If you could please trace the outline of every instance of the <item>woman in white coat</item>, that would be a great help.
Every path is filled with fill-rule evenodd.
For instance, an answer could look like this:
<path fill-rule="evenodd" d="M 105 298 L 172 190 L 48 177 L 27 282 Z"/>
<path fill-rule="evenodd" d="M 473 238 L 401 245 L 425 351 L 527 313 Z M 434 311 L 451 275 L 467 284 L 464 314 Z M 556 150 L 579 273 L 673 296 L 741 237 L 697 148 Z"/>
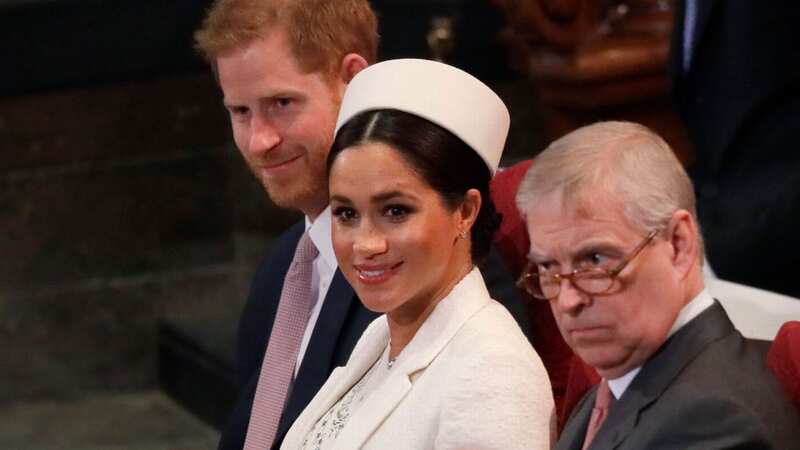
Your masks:
<path fill-rule="evenodd" d="M 498 96 L 477 79 L 456 68 L 432 61 L 406 59 L 382 62 L 360 72 L 351 82 L 342 101 L 336 138 L 328 158 L 333 244 L 340 269 L 367 308 L 384 314 L 365 330 L 345 367 L 337 368 L 288 432 L 281 449 L 550 449 L 554 431 L 554 402 L 544 366 L 509 313 L 489 295 L 475 262 L 485 256 L 499 220 L 489 195 L 489 182 L 499 162 L 509 126 L 508 112 Z"/>

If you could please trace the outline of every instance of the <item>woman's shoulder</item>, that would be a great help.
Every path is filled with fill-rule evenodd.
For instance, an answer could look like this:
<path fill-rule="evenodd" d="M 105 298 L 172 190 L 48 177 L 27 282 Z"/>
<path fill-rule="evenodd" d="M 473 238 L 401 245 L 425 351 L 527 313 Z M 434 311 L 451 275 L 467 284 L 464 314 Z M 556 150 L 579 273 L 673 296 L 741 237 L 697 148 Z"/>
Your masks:
<path fill-rule="evenodd" d="M 475 335 L 477 336 L 492 337 L 485 344 L 490 345 L 494 341 L 499 341 L 507 345 L 522 345 L 526 347 L 530 347 L 526 337 L 513 317 L 506 307 L 491 298 L 483 307 L 464 324 L 464 331 L 466 335 Z"/>
<path fill-rule="evenodd" d="M 520 366 L 521 370 L 544 371 L 544 367 L 538 355 L 525 336 L 517 323 L 505 307 L 494 300 L 491 300 L 466 322 L 451 342 L 452 350 L 458 353 L 463 353 L 471 361 L 489 361 L 494 360 L 513 361 Z"/>
<path fill-rule="evenodd" d="M 488 448 L 549 448 L 554 421 L 554 405 L 548 376 L 540 359 L 506 309 L 496 301 L 491 301 L 467 321 L 449 345 L 446 365 L 441 366 L 447 371 L 446 382 L 441 389 L 446 413 L 440 427 L 439 445 L 444 448 L 476 448 L 478 443 L 485 443 Z"/>

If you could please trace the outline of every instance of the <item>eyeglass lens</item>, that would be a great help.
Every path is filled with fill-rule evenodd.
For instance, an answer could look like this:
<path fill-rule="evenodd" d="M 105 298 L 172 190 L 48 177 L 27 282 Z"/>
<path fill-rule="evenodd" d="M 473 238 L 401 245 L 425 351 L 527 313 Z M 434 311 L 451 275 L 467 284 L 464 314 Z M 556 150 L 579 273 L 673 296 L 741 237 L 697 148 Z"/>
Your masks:
<path fill-rule="evenodd" d="M 559 295 L 563 279 L 568 278 L 578 289 L 587 293 L 594 294 L 605 292 L 610 288 L 613 281 L 612 278 L 606 271 L 598 269 L 575 272 L 569 275 L 551 275 L 531 276 L 526 280 L 529 289 L 534 296 L 541 298 L 550 299 L 555 298 Z"/>

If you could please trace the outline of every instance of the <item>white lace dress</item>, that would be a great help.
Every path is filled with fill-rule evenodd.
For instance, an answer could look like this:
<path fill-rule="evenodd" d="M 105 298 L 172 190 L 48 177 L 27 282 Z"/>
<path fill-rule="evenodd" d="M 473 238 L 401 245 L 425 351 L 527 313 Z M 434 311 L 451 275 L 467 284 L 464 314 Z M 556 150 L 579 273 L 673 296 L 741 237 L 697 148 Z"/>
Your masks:
<path fill-rule="evenodd" d="M 395 363 L 394 359 L 390 361 L 388 357 L 389 346 L 365 375 L 325 414 L 319 419 L 311 431 L 306 437 L 302 445 L 301 450 L 325 450 L 331 448 L 342 429 L 346 426 L 349 419 L 371 394 L 377 390 L 390 373 L 391 369 Z"/>

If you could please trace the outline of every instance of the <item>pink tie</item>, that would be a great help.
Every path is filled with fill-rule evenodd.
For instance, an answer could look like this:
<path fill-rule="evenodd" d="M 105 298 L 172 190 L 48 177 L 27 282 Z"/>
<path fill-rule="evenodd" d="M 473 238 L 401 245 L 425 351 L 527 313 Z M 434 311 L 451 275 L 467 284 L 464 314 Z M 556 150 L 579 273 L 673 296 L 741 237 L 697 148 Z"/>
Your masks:
<path fill-rule="evenodd" d="M 267 347 L 256 390 L 244 447 L 245 450 L 268 450 L 273 444 L 291 383 L 300 345 L 303 337 L 313 303 L 311 296 L 312 264 L 318 252 L 306 231 L 299 240 L 292 262 L 285 278 L 275 319 Z"/>
<path fill-rule="evenodd" d="M 609 409 L 615 400 L 609 388 L 607 380 L 603 379 L 597 390 L 595 402 L 587 430 L 582 450 L 588 449 L 607 416 Z"/>

